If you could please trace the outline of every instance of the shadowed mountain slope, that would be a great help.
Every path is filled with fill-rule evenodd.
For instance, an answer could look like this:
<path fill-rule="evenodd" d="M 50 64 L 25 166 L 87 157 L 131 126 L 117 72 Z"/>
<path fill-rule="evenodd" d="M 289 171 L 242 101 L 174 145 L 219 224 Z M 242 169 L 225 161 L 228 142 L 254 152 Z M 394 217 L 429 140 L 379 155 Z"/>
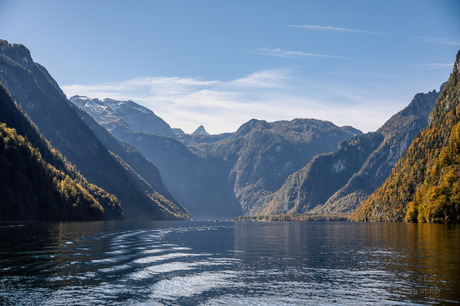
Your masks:
<path fill-rule="evenodd" d="M 186 214 L 177 211 L 177 206 L 160 194 L 149 194 L 145 192 L 144 187 L 145 182 L 129 165 L 113 152 L 108 151 L 91 129 L 79 116 L 75 107 L 67 99 L 57 84 L 48 73 L 45 68 L 33 62 L 28 49 L 21 45 L 10 44 L 2 40 L 0 44 L 0 80 L 23 109 L 39 128 L 41 132 L 88 180 L 97 184 L 118 197 L 121 202 L 126 218 L 131 219 L 165 219 L 188 218 Z"/>
<path fill-rule="evenodd" d="M 0 82 L 0 203 L 0 220 L 12 221 L 17 220 L 51 220 L 55 221 L 76 220 L 94 220 L 123 219 L 123 214 L 118 199 L 97 186 L 91 184 L 63 159 L 59 152 L 54 149 L 39 133 L 35 126 L 16 105 L 7 91 Z"/>

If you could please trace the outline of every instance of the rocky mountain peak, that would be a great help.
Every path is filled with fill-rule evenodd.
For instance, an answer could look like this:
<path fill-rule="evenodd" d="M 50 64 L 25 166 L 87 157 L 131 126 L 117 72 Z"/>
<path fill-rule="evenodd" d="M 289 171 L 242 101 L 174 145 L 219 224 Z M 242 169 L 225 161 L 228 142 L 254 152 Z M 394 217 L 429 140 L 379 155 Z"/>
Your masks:
<path fill-rule="evenodd" d="M 5 40 L 0 40 L 0 51 L 4 54 L 10 58 L 26 67 L 30 65 L 35 64 L 34 63 L 29 50 L 24 45 L 18 44 L 12 44 Z"/>
<path fill-rule="evenodd" d="M 144 133 L 156 135 L 169 136 L 175 136 L 169 125 L 164 120 L 157 116 L 154 112 L 147 108 L 130 100 L 126 101 L 121 101 L 113 99 L 107 98 L 100 100 L 96 98 L 92 99 L 84 96 L 73 96 L 68 100 L 87 112 L 106 128 L 111 129 L 116 126 L 123 125 L 127 127 Z"/>
<path fill-rule="evenodd" d="M 201 125 L 191 134 L 194 135 L 203 135 L 207 136 L 210 135 L 205 129 L 203 125 Z"/>

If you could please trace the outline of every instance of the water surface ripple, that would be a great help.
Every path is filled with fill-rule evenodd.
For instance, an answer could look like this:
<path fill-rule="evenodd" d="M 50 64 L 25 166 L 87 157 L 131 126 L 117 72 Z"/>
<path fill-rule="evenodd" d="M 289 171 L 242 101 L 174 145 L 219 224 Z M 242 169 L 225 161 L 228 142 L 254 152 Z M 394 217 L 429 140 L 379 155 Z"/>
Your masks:
<path fill-rule="evenodd" d="M 334 222 L 280 223 L 225 222 L 221 223 L 201 222 L 90 222 L 86 223 L 48 223 L 0 224 L 0 304 L 26 305 L 31 304 L 63 304 L 80 305 L 97 304 L 196 305 L 253 305 L 346 304 L 420 304 L 455 303 L 460 301 L 460 227 L 451 225 L 409 224 L 365 224 Z"/>

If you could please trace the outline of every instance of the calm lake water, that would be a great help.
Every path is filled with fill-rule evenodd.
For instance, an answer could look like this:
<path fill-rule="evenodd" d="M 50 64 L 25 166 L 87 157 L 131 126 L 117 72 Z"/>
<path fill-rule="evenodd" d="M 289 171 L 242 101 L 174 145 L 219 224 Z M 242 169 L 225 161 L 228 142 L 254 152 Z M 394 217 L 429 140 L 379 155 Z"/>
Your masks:
<path fill-rule="evenodd" d="M 50 223 L 0 224 L 0 304 L 140 304 L 231 305 L 352 304 L 374 303 L 379 304 L 423 304 L 454 303 L 460 301 L 460 227 L 451 225 L 425 224 L 370 224 L 338 222 L 276 223 L 232 222 L 89 222 L 85 223 Z"/>

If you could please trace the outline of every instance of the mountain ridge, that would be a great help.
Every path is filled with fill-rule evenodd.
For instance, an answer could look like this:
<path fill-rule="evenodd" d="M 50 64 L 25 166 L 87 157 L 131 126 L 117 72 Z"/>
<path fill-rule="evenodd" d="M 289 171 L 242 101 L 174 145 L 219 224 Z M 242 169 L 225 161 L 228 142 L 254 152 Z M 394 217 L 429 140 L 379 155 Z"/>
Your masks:
<path fill-rule="evenodd" d="M 448 81 L 444 86 L 429 117 L 429 124 L 414 140 L 404 155 L 399 161 L 388 178 L 353 214 L 353 221 L 379 221 L 436 222 L 460 222 L 460 91 L 460 51 L 458 51 L 452 73 Z"/>
<path fill-rule="evenodd" d="M 376 131 L 354 137 L 350 140 L 341 142 L 337 151 L 317 156 L 304 168 L 289 177 L 281 189 L 265 198 L 263 208 L 254 214 L 262 214 L 310 213 L 315 214 L 348 213 L 354 210 L 374 190 L 380 186 L 389 174 L 391 170 L 419 131 L 428 124 L 428 116 L 439 93 L 434 90 L 425 94 L 417 94 L 408 106 L 393 116 L 380 128 Z"/>
<path fill-rule="evenodd" d="M 89 98 L 85 96 L 81 96 L 75 95 L 68 99 L 70 101 L 80 108 L 83 109 L 91 108 L 96 120 L 109 129 L 116 123 L 125 125 L 143 133 L 164 136 L 174 136 L 174 133 L 169 125 L 164 120 L 157 116 L 154 112 L 147 108 L 130 100 L 124 101 L 120 101 L 108 98 L 101 100 L 97 98 Z"/>
<path fill-rule="evenodd" d="M 149 219 L 165 219 L 190 218 L 185 214 L 173 214 L 162 209 L 160 205 L 171 206 L 167 201 L 159 204 L 160 199 L 156 199 L 142 191 L 142 182 L 124 169 L 122 164 L 117 161 L 100 141 L 91 129 L 80 117 L 75 106 L 69 102 L 60 88 L 44 67 L 33 62 L 30 52 L 24 45 L 10 44 L 6 41 L 0 39 L 0 69 L 4 72 L 0 74 L 0 80 L 8 89 L 12 96 L 39 128 L 42 133 L 72 164 L 76 165 L 83 175 L 120 199 L 125 215 L 128 219 L 134 218 Z"/>
<path fill-rule="evenodd" d="M 340 140 L 354 136 L 359 130 L 349 127 L 340 128 L 327 121 L 311 119 L 299 119 L 271 123 L 261 120 L 253 119 L 242 125 L 236 132 L 218 135 L 185 135 L 171 137 L 142 133 L 130 125 L 118 121 L 109 125 L 99 115 L 97 111 L 88 106 L 77 97 L 72 97 L 70 101 L 80 106 L 116 137 L 131 144 L 158 167 L 168 189 L 182 203 L 194 214 L 206 218 L 212 218 L 218 213 L 216 206 L 220 206 L 220 217 L 231 217 L 249 210 L 256 204 L 249 199 L 263 194 L 274 188 L 272 184 L 279 184 L 279 177 L 285 176 L 293 167 L 299 167 L 317 153 L 333 150 Z M 271 179 L 267 169 L 262 175 L 260 171 L 264 166 L 261 162 L 265 157 L 271 159 L 272 166 L 278 156 L 285 160 Z M 246 161 L 257 156 L 259 160 L 252 170 L 245 167 Z M 253 146 L 259 147 L 260 153 L 250 153 Z M 289 152 L 295 152 L 293 161 L 287 160 L 292 157 Z M 205 209 L 205 214 L 201 215 Z"/>

